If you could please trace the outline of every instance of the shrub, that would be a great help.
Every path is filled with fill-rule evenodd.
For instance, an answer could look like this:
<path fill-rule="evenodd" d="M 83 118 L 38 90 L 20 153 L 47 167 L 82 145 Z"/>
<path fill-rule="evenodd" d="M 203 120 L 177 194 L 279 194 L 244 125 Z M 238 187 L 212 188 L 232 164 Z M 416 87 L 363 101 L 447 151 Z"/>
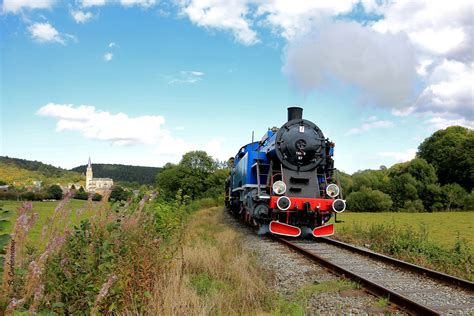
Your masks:
<path fill-rule="evenodd" d="M 410 212 L 422 212 L 425 210 L 423 204 L 423 202 L 419 199 L 415 200 L 409 200 L 405 201 L 404 206 L 404 210 Z"/>
<path fill-rule="evenodd" d="M 374 190 L 365 187 L 361 187 L 360 191 L 350 193 L 347 199 L 348 209 L 352 211 L 360 212 L 364 211 L 368 212 L 389 211 L 393 203 L 389 195 L 382 192 L 378 190 Z"/>
<path fill-rule="evenodd" d="M 51 185 L 47 190 L 48 198 L 53 199 L 59 200 L 62 199 L 63 193 L 61 187 L 58 185 Z"/>

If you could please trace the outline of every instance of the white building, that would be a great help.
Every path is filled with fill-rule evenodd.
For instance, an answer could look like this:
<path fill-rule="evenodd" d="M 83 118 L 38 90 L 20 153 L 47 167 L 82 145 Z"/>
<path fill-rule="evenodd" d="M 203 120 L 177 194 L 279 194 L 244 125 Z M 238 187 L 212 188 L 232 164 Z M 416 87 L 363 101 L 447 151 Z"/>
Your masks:
<path fill-rule="evenodd" d="M 90 157 L 89 156 L 88 167 L 87 165 L 86 176 L 86 192 L 102 193 L 105 191 L 110 189 L 113 185 L 113 180 L 109 178 L 93 178 L 93 174 Z"/>

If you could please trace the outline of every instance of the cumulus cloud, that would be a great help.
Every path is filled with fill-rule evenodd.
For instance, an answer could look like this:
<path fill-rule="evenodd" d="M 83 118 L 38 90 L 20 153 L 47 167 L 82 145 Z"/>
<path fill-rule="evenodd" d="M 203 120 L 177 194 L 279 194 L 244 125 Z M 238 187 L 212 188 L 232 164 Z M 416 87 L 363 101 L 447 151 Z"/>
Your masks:
<path fill-rule="evenodd" d="M 378 156 L 383 157 L 389 157 L 393 158 L 396 162 L 405 162 L 414 159 L 416 155 L 417 149 L 411 148 L 405 151 L 399 152 L 382 152 L 378 153 Z"/>
<path fill-rule="evenodd" d="M 414 51 L 406 36 L 402 34 L 381 34 L 371 29 L 354 22 L 339 21 L 327 24 L 315 33 L 289 45 L 285 55 L 285 62 L 283 70 L 296 86 L 306 91 L 321 88 L 336 79 L 359 88 L 363 96 L 379 105 L 387 107 L 399 107 L 407 104 L 413 96 L 416 76 L 415 66 L 416 62 Z"/>
<path fill-rule="evenodd" d="M 77 11 L 71 11 L 71 14 L 73 18 L 76 22 L 77 23 L 83 24 L 88 22 L 93 16 L 94 15 L 90 12 L 86 12 L 79 10 Z"/>
<path fill-rule="evenodd" d="M 49 9 L 53 6 L 54 2 L 54 0 L 4 0 L 2 8 L 3 12 L 10 13 L 18 13 L 24 9 Z"/>
<path fill-rule="evenodd" d="M 156 4 L 156 0 L 120 0 L 120 3 L 124 6 L 135 6 L 150 7 Z"/>
<path fill-rule="evenodd" d="M 47 22 L 42 23 L 36 23 L 31 25 L 28 29 L 32 38 L 38 42 L 47 43 L 55 43 L 53 42 L 64 44 L 66 44 L 65 37 L 60 34 L 52 25 Z"/>
<path fill-rule="evenodd" d="M 428 80 L 428 84 L 422 92 L 412 108 L 413 111 L 424 113 L 430 112 L 436 114 L 443 114 L 453 117 L 464 118 L 474 123 L 474 63 L 466 64 L 456 61 L 444 59 L 439 65 L 437 65 L 433 70 Z"/>
<path fill-rule="evenodd" d="M 154 144 L 158 144 L 159 138 L 167 134 L 161 127 L 165 122 L 164 116 L 146 116 L 130 117 L 123 113 L 113 114 L 109 112 L 97 110 L 94 106 L 82 105 L 76 107 L 70 104 L 61 104 L 49 103 L 38 110 L 36 114 L 42 116 L 51 117 L 57 119 L 56 128 L 57 132 L 68 131 L 77 131 L 87 138 L 110 142 L 115 145 Z"/>
<path fill-rule="evenodd" d="M 116 46 L 116 43 L 114 42 L 110 42 L 108 45 L 109 48 L 112 48 Z"/>
<path fill-rule="evenodd" d="M 270 26 L 275 34 L 280 34 L 286 39 L 291 40 L 296 38 L 311 31 L 316 23 L 320 20 L 350 12 L 355 4 L 359 2 L 358 0 L 321 1 L 297 1 L 275 0 L 259 2 L 257 12 L 257 16 L 263 17 L 263 24 Z"/>
<path fill-rule="evenodd" d="M 82 0 L 82 6 L 84 7 L 101 6 L 105 5 L 106 3 L 106 1 L 104 0 Z"/>
<path fill-rule="evenodd" d="M 359 127 L 353 128 L 349 130 L 346 134 L 347 135 L 353 135 L 360 134 L 362 133 L 373 129 L 388 128 L 394 127 L 395 125 L 392 121 L 384 120 L 377 120 L 376 116 L 372 116 L 367 119 L 363 121 L 366 121 Z"/>
<path fill-rule="evenodd" d="M 198 82 L 201 81 L 205 73 L 200 71 L 180 71 L 178 75 L 176 76 L 171 77 L 168 81 L 169 84 L 193 84 Z"/>
<path fill-rule="evenodd" d="M 474 121 L 463 118 L 451 119 L 444 117 L 435 116 L 426 121 L 433 129 L 437 130 L 441 129 L 445 129 L 447 127 L 455 125 L 463 126 L 469 128 L 474 129 Z"/>
<path fill-rule="evenodd" d="M 114 55 L 112 54 L 114 53 L 108 52 L 106 53 L 105 53 L 103 57 L 106 62 L 108 62 L 112 60 Z"/>
<path fill-rule="evenodd" d="M 379 13 L 385 17 L 373 25 L 373 28 L 381 32 L 391 32 L 393 33 L 402 32 L 406 33 L 415 45 L 424 53 L 426 53 L 463 61 L 472 60 L 474 54 L 472 49 L 473 39 L 473 26 L 474 22 L 472 18 L 473 10 L 473 2 L 469 0 L 457 0 L 455 3 L 447 1 L 416 0 L 418 1 L 396 1 L 383 5 L 379 7 Z"/>
<path fill-rule="evenodd" d="M 199 26 L 209 28 L 215 28 L 232 32 L 237 41 L 246 45 L 251 45 L 259 42 L 257 34 L 251 27 L 252 21 L 251 23 L 248 16 L 249 12 L 248 2 L 244 1 L 239 1 L 235 0 L 231 1 L 209 0 L 208 1 L 194 0 L 185 0 L 180 2 L 181 8 L 181 13 L 187 16 L 194 23 Z"/>
<path fill-rule="evenodd" d="M 205 143 L 189 142 L 178 137 L 173 136 L 170 129 L 164 128 L 165 118 L 159 115 L 147 115 L 135 117 L 131 117 L 123 113 L 114 113 L 98 110 L 94 106 L 86 105 L 75 106 L 71 104 L 63 104 L 49 103 L 36 111 L 37 115 L 56 119 L 56 132 L 74 131 L 81 133 L 85 138 L 106 142 L 116 146 L 135 145 L 147 146 L 156 156 L 156 162 L 162 165 L 168 162 L 178 163 L 184 153 L 193 150 L 206 150 L 212 157 L 223 160 L 230 156 L 235 148 L 230 151 L 222 146 L 225 144 L 225 138 L 214 138 Z"/>
<path fill-rule="evenodd" d="M 231 31 L 237 41 L 247 45 L 255 44 L 260 42 L 257 32 L 253 29 L 254 25 L 267 26 L 276 34 L 280 34 L 287 39 L 292 39 L 312 29 L 314 22 L 320 19 L 347 13 L 351 11 L 353 7 L 360 0 L 318 1 L 301 1 L 271 0 L 267 1 L 253 0 L 234 0 L 230 1 L 210 0 L 205 1 L 199 0 L 179 0 L 182 14 L 186 16 L 195 24 L 202 27 Z"/>

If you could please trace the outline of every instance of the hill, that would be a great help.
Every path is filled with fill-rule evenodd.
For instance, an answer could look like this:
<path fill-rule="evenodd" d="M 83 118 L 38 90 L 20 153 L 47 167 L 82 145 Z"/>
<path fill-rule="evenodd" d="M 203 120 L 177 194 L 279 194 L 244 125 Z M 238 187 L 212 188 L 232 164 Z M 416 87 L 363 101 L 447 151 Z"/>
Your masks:
<path fill-rule="evenodd" d="M 156 167 L 133 166 L 129 165 L 113 164 L 96 164 L 92 164 L 94 178 L 95 177 L 102 178 L 106 177 L 111 178 L 115 181 L 126 182 L 135 182 L 139 184 L 154 184 L 155 182 L 156 176 L 162 168 Z M 71 171 L 78 172 L 85 175 L 87 165 L 82 165 L 71 169 Z"/>
<path fill-rule="evenodd" d="M 0 181 L 17 186 L 31 185 L 33 181 L 43 181 L 44 185 L 54 184 L 59 183 L 64 184 L 81 182 L 82 184 L 85 180 L 85 178 L 82 174 L 57 167 L 37 161 L 26 160 L 26 159 L 13 158 L 5 156 L 0 156 Z"/>

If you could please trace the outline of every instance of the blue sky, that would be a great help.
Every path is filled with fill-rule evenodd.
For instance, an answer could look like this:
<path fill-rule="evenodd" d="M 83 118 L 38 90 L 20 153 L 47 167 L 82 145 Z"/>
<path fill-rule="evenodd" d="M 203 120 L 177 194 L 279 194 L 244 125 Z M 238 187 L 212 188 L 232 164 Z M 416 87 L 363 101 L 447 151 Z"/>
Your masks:
<path fill-rule="evenodd" d="M 288 2 L 276 0 L 266 2 L 201 0 L 158 2 L 152 0 L 104 1 L 4 0 L 0 14 L 1 50 L 1 155 L 37 160 L 67 168 L 86 163 L 89 154 L 94 162 L 160 166 L 169 161 L 176 162 L 188 150 L 203 149 L 222 161 L 231 156 L 244 144 L 250 142 L 252 130 L 259 139 L 268 127 L 280 126 L 285 122 L 287 105 L 304 107 L 304 117 L 316 123 L 336 144 L 336 163 L 339 169 L 349 172 L 391 164 L 412 158 L 419 143 L 437 129 L 456 124 L 473 128 L 472 48 L 471 20 L 464 17 L 466 7 L 472 8 L 468 1 L 450 5 L 420 1 L 413 9 L 406 4 L 357 1 L 297 2 L 289 7 Z M 430 12 L 433 20 L 406 13 L 414 10 Z"/>

